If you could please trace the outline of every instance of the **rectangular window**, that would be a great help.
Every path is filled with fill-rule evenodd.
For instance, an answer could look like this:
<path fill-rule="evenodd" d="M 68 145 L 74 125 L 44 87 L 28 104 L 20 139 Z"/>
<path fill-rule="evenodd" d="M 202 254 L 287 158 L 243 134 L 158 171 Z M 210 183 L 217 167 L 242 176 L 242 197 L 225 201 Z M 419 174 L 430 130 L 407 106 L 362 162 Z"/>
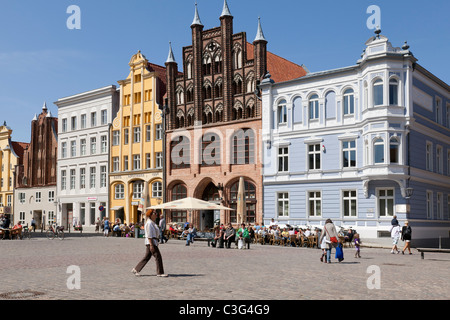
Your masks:
<path fill-rule="evenodd" d="M 346 217 L 356 217 L 357 215 L 357 191 L 355 190 L 351 190 L 347 191 L 343 191 L 342 197 L 343 205 L 343 216 Z"/>
<path fill-rule="evenodd" d="M 76 141 L 71 141 L 71 157 L 76 157 Z"/>
<path fill-rule="evenodd" d="M 308 191 L 308 196 L 309 212 L 309 216 L 314 217 L 320 217 L 321 215 L 321 192 L 319 191 Z"/>
<path fill-rule="evenodd" d="M 379 80 L 378 80 L 374 83 L 373 88 L 373 104 L 374 106 L 383 105 L 383 81 Z"/>
<path fill-rule="evenodd" d="M 41 201 L 41 192 L 36 192 L 35 195 L 35 201 L 36 203 L 40 203 Z"/>
<path fill-rule="evenodd" d="M 356 144 L 355 140 L 350 140 L 352 141 L 343 141 L 342 144 L 342 160 L 343 168 L 352 168 L 356 167 Z"/>
<path fill-rule="evenodd" d="M 61 158 L 63 158 L 63 159 L 67 157 L 67 144 L 66 142 L 62 142 L 61 145 Z"/>
<path fill-rule="evenodd" d="M 163 131 L 162 124 L 156 124 L 156 129 L 155 140 L 160 140 L 162 139 Z"/>
<path fill-rule="evenodd" d="M 54 202 L 55 200 L 55 191 L 49 191 L 48 194 L 48 202 Z"/>
<path fill-rule="evenodd" d="M 80 118 L 81 125 L 81 129 L 85 129 L 86 127 L 86 114 L 82 114 Z"/>
<path fill-rule="evenodd" d="M 64 171 L 61 171 L 61 190 L 66 190 L 66 170 L 62 170 Z"/>
<path fill-rule="evenodd" d="M 107 183 L 107 173 L 106 166 L 101 166 L 100 169 L 101 169 L 100 176 L 100 186 L 101 188 L 105 188 Z"/>
<path fill-rule="evenodd" d="M 161 152 L 157 152 L 156 155 L 156 168 L 162 168 L 163 166 L 163 157 Z"/>
<path fill-rule="evenodd" d="M 152 98 L 152 90 L 145 90 L 145 101 L 150 101 Z"/>
<path fill-rule="evenodd" d="M 433 217 L 433 192 L 431 191 L 427 191 L 426 196 L 426 207 L 427 219 L 432 219 Z"/>
<path fill-rule="evenodd" d="M 316 170 L 321 169 L 321 155 L 320 144 L 316 144 L 312 145 L 308 145 L 308 154 L 309 170 Z"/>
<path fill-rule="evenodd" d="M 86 139 L 81 139 L 80 142 L 80 154 L 81 156 L 85 156 L 86 154 Z"/>
<path fill-rule="evenodd" d="M 97 114 L 96 112 L 92 112 L 91 115 L 91 127 L 95 127 L 97 124 Z"/>
<path fill-rule="evenodd" d="M 108 136 L 104 135 L 102 136 L 101 137 L 101 153 L 107 153 L 108 149 L 107 137 Z"/>
<path fill-rule="evenodd" d="M 62 132 L 67 132 L 67 119 L 62 119 Z"/>
<path fill-rule="evenodd" d="M 141 162 L 140 155 L 133 155 L 133 170 L 140 170 L 141 168 Z"/>
<path fill-rule="evenodd" d="M 128 171 L 128 165 L 129 159 L 128 161 L 128 156 L 124 156 L 124 164 L 123 171 Z"/>
<path fill-rule="evenodd" d="M 19 203 L 21 203 L 21 204 L 25 203 L 25 193 L 21 192 L 19 194 Z M 1 200 L 0 202 L 1 204 Z"/>
<path fill-rule="evenodd" d="M 118 172 L 119 170 L 119 157 L 113 157 L 113 162 L 112 160 L 113 166 L 112 171 L 114 172 Z"/>
<path fill-rule="evenodd" d="M 115 199 L 124 199 L 124 185 L 122 184 L 117 184 L 115 187 Z"/>
<path fill-rule="evenodd" d="M 141 140 L 141 128 L 139 127 L 134 127 L 133 130 L 133 142 L 135 143 L 139 143 Z"/>
<path fill-rule="evenodd" d="M 377 191 L 378 203 L 379 217 L 392 217 L 394 214 L 394 189 L 381 189 Z"/>
<path fill-rule="evenodd" d="M 95 188 L 96 184 L 96 167 L 91 167 L 90 170 L 90 189 Z"/>
<path fill-rule="evenodd" d="M 143 182 L 134 182 L 133 185 L 133 199 L 140 199 L 142 197 L 143 187 Z"/>
<path fill-rule="evenodd" d="M 114 132 L 113 130 L 113 137 L 112 144 L 113 146 L 117 146 L 120 145 L 120 132 L 119 130 L 115 130 Z"/>
<path fill-rule="evenodd" d="M 436 172 L 440 174 L 443 174 L 443 150 L 442 146 L 437 146 L 436 149 Z"/>
<path fill-rule="evenodd" d="M 134 94 L 134 103 L 141 103 L 141 92 L 137 92 L 135 93 Z"/>
<path fill-rule="evenodd" d="M 162 183 L 160 182 L 156 182 L 152 184 L 152 197 L 155 198 L 162 198 Z"/>
<path fill-rule="evenodd" d="M 440 98 L 436 96 L 435 101 L 436 99 L 435 103 L 436 121 L 438 124 L 442 124 L 442 102 Z"/>
<path fill-rule="evenodd" d="M 77 128 L 77 119 L 74 115 L 72 118 L 71 116 L 71 130 L 76 130 Z"/>
<path fill-rule="evenodd" d="M 443 194 L 441 193 L 437 193 L 437 219 L 442 220 L 443 218 Z"/>
<path fill-rule="evenodd" d="M 71 169 L 70 172 L 70 189 L 73 190 L 75 189 L 76 177 L 76 171 L 75 169 Z"/>
<path fill-rule="evenodd" d="M 26 216 L 25 212 L 19 212 L 19 220 L 22 225 L 26 224 L 25 223 L 25 216 Z"/>
<path fill-rule="evenodd" d="M 129 141 L 129 129 L 127 128 L 125 129 L 124 130 L 124 145 L 128 145 Z"/>
<path fill-rule="evenodd" d="M 91 156 L 92 155 L 96 154 L 96 137 L 92 137 L 90 140 L 90 144 L 91 148 L 90 147 L 91 152 Z"/>
<path fill-rule="evenodd" d="M 86 187 L 86 169 L 84 168 L 80 168 L 80 189 L 85 189 Z"/>
<path fill-rule="evenodd" d="M 146 169 L 150 169 L 151 167 L 151 155 L 150 153 L 146 153 Z"/>
<path fill-rule="evenodd" d="M 283 192 L 281 193 L 277 193 L 277 200 L 278 206 L 277 204 L 278 210 L 278 217 L 288 217 L 289 215 L 289 193 L 285 193 Z"/>
<path fill-rule="evenodd" d="M 101 110 L 101 123 L 102 125 L 106 125 L 108 123 L 108 119 L 107 117 L 108 115 L 107 110 Z"/>
<path fill-rule="evenodd" d="M 48 223 L 53 224 L 54 224 L 56 220 L 56 216 L 54 211 L 50 210 L 49 212 L 48 210 Z"/>
<path fill-rule="evenodd" d="M 431 171 L 433 171 L 433 158 L 432 153 L 433 147 L 432 143 L 428 142 L 427 141 L 426 148 L 426 170 Z"/>
<path fill-rule="evenodd" d="M 281 172 L 288 172 L 289 170 L 289 164 L 288 166 L 289 160 L 289 156 L 288 147 L 280 147 L 278 150 L 278 171 Z"/>
<path fill-rule="evenodd" d="M 151 125 L 146 125 L 146 140 L 147 142 L 151 141 Z"/>

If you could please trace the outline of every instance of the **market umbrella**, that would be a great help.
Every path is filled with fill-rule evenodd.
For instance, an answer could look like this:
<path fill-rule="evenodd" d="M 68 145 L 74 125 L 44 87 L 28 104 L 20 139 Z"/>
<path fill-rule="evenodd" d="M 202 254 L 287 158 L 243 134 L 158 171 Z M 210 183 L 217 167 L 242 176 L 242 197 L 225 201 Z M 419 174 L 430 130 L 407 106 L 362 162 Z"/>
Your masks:
<path fill-rule="evenodd" d="M 238 224 L 240 224 L 244 223 L 245 219 L 246 212 L 246 208 L 245 189 L 244 178 L 240 177 L 238 189 L 237 200 L 237 220 Z"/>
<path fill-rule="evenodd" d="M 185 198 L 181 199 L 149 207 L 146 209 L 166 209 L 171 210 L 169 209 L 176 210 L 235 210 L 230 208 L 220 205 L 206 201 L 190 197 Z"/>

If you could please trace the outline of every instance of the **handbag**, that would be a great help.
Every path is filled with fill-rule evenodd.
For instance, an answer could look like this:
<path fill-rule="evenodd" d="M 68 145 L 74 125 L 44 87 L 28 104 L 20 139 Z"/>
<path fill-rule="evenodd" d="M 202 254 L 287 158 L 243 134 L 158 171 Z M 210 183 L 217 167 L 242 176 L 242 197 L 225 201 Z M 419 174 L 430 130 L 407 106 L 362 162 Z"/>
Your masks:
<path fill-rule="evenodd" d="M 331 244 L 332 243 L 338 243 L 338 241 L 336 237 L 330 237 Z M 326 231 L 329 236 L 330 236 L 327 229 L 325 228 Z"/>

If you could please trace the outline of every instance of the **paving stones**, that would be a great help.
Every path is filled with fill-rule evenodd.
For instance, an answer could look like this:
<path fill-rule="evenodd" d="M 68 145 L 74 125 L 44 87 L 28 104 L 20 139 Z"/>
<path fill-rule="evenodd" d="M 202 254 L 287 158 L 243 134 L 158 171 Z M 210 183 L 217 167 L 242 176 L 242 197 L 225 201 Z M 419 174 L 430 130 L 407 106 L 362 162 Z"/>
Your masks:
<path fill-rule="evenodd" d="M 450 266 L 450 256 L 430 253 L 424 261 L 414 249 L 412 255 L 392 255 L 387 248 L 363 248 L 361 252 L 362 258 L 354 258 L 354 248 L 344 249 L 344 261 L 340 263 L 325 264 L 320 262 L 321 251 L 317 249 L 253 245 L 250 250 L 222 249 L 208 247 L 206 242 L 197 241 L 187 248 L 184 241 L 171 239 L 168 243 L 159 246 L 168 278 L 155 277 L 156 267 L 153 257 L 141 273 L 142 277 L 135 277 L 130 271 L 145 254 L 144 239 L 108 238 L 86 235 L 81 237 L 67 237 L 62 241 L 51 241 L 44 238 L 33 238 L 29 241 L 17 240 L 0 242 L 1 253 L 0 258 L 2 285 L 0 289 L 0 300 L 122 300 L 126 299 L 141 300 L 287 300 L 347 299 L 380 300 L 390 299 L 437 300 L 450 299 L 450 280 L 448 273 Z M 79 274 L 68 271 L 70 266 L 79 267 Z M 70 289 L 71 284 L 78 280 L 81 288 Z M 380 288 L 373 288 L 377 282 Z"/>

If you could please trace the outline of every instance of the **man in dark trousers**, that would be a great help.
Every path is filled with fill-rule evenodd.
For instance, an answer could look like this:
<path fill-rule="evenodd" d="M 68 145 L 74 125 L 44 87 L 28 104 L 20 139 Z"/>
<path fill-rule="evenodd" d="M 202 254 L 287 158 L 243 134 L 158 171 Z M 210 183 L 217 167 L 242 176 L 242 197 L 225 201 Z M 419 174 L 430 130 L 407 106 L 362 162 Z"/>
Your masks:
<path fill-rule="evenodd" d="M 235 241 L 235 235 L 236 233 L 234 228 L 233 228 L 231 223 L 230 222 L 225 232 L 225 239 L 224 239 L 226 242 L 226 248 L 228 248 L 229 249 L 231 245 L 232 244 L 230 243 Z"/>

